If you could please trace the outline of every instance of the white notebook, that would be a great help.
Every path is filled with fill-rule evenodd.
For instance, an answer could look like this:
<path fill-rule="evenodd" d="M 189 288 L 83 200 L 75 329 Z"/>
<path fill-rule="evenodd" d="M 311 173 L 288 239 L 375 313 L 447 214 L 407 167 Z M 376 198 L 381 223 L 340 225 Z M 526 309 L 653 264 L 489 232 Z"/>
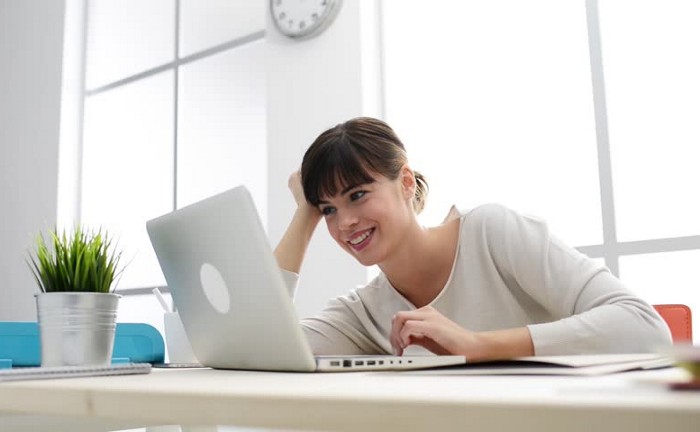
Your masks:
<path fill-rule="evenodd" d="M 467 364 L 462 366 L 413 372 L 421 374 L 448 375 L 552 375 L 591 376 L 632 371 L 656 369 L 670 367 L 675 365 L 674 360 L 668 356 L 657 354 L 598 354 L 594 355 L 540 356 L 514 358 L 510 360 Z"/>
<path fill-rule="evenodd" d="M 0 382 L 9 381 L 64 378 L 96 376 L 124 375 L 133 374 L 148 374 L 151 370 L 151 365 L 147 363 L 131 363 L 127 364 L 118 364 L 106 366 L 65 366 L 43 367 L 23 367 L 10 369 L 0 370 Z"/>

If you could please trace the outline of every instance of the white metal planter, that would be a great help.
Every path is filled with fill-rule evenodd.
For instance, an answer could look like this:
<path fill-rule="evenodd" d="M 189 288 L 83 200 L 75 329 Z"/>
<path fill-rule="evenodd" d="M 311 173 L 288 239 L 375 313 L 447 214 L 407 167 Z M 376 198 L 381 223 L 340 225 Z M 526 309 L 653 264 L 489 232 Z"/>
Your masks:
<path fill-rule="evenodd" d="M 36 294 L 38 323 L 41 348 L 41 366 L 110 365 L 115 335 L 118 303 L 120 295 L 108 293 L 70 292 L 52 292 Z"/>

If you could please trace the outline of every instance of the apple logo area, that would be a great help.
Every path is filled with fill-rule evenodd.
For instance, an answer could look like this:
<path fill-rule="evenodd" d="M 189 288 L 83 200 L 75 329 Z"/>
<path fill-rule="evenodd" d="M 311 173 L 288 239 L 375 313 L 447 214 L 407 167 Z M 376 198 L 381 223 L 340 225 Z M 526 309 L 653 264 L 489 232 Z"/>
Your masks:
<path fill-rule="evenodd" d="M 229 291 L 221 274 L 214 266 L 208 263 L 204 263 L 200 269 L 200 280 L 202 288 L 207 299 L 214 309 L 221 314 L 225 314 L 230 310 L 231 302 Z"/>

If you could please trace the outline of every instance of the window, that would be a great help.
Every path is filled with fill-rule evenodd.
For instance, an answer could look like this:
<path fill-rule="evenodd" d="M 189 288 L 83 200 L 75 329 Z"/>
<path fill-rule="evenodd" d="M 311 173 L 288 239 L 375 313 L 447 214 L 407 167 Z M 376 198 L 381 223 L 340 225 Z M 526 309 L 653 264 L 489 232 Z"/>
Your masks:
<path fill-rule="evenodd" d="M 700 176 L 697 168 L 700 107 L 700 57 L 698 52 L 700 5 L 691 0 L 663 0 L 600 2 L 562 2 L 558 0 L 431 2 L 431 9 L 440 10 L 439 19 L 425 19 L 425 4 L 387 0 L 383 4 L 385 116 L 404 141 L 415 168 L 427 175 L 431 190 L 424 219 L 427 224 L 439 222 L 453 202 L 469 208 L 492 200 L 547 219 L 554 232 L 592 257 L 603 260 L 627 284 L 652 303 L 683 302 L 700 312 L 699 279 L 692 273 L 700 251 L 700 205 L 695 192 Z"/>
<path fill-rule="evenodd" d="M 600 12 L 609 120 L 609 128 L 618 221 L 618 238 L 622 241 L 691 236 L 700 234 L 700 201 L 696 197 L 697 186 L 700 182 L 699 160 L 700 126 L 697 120 L 700 116 L 700 57 L 697 53 L 700 30 L 696 23 L 700 16 L 700 3 L 691 0 L 655 1 L 627 1 L 601 2 Z"/>
<path fill-rule="evenodd" d="M 415 169 L 426 172 L 431 189 L 424 219 L 430 223 L 440 222 L 452 203 L 470 207 L 485 202 L 498 201 L 525 212 L 546 216 L 555 230 L 575 244 L 588 245 L 602 243 L 595 133 L 584 7 L 580 2 L 536 1 L 443 2 L 432 7 L 453 12 L 440 14 L 440 20 L 423 20 L 424 6 L 388 0 L 384 4 L 385 28 L 386 118 L 404 140 Z M 413 29 L 416 22 L 424 23 L 420 33 Z"/>
<path fill-rule="evenodd" d="M 85 0 L 85 78 L 79 209 L 79 220 L 89 226 L 103 226 L 115 235 L 128 263 L 119 285 L 120 290 L 137 288 L 133 293 L 165 283 L 145 230 L 147 220 L 242 183 L 248 184 L 264 219 L 266 206 L 265 80 L 263 50 L 265 3 L 254 0 L 157 0 L 145 2 L 138 0 Z M 245 150 L 245 161 L 238 157 Z"/>

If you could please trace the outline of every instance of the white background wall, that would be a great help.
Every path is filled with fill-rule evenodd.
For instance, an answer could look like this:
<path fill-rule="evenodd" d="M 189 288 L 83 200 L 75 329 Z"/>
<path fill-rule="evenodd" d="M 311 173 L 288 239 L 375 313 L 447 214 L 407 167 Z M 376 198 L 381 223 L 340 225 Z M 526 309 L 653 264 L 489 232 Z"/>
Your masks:
<path fill-rule="evenodd" d="M 0 115 L 0 181 L 2 216 L 0 227 L 0 320 L 35 320 L 33 297 L 35 283 L 24 261 L 27 248 L 32 246 L 33 237 L 41 227 L 52 227 L 56 222 L 57 192 L 63 29 L 65 0 L 1 0 L 0 5 Z M 379 60 L 375 39 L 373 48 L 363 50 L 362 42 L 379 36 L 375 25 L 377 0 L 362 1 L 345 1 L 333 26 L 317 37 L 302 41 L 290 40 L 278 34 L 269 19 L 266 25 L 266 40 L 268 44 L 268 70 L 269 219 L 268 224 L 271 242 L 274 246 L 281 237 L 294 210 L 294 202 L 287 188 L 287 177 L 299 165 L 305 149 L 322 130 L 358 115 L 380 115 L 379 81 Z M 312 243 L 303 269 L 296 301 L 300 316 L 310 315 L 324 306 L 329 299 L 367 281 L 367 271 L 333 243 L 322 223 Z M 129 302 L 130 307 L 137 307 L 137 303 Z"/>
<path fill-rule="evenodd" d="M 34 295 L 37 291 L 36 284 L 25 262 L 28 248 L 33 246 L 34 237 L 40 228 L 53 226 L 56 222 L 62 52 L 64 0 L 1 0 L 0 5 L 0 234 L 0 320 L 35 320 Z"/>
<path fill-rule="evenodd" d="M 266 40 L 268 44 L 268 91 L 269 217 L 268 224 L 271 243 L 275 246 L 284 232 L 296 206 L 286 185 L 290 173 L 299 168 L 304 152 L 320 132 L 341 122 L 360 115 L 379 115 L 380 107 L 377 91 L 380 79 L 379 60 L 378 53 L 361 42 L 366 38 L 378 37 L 378 31 L 361 31 L 361 24 L 373 21 L 377 14 L 377 2 L 373 1 L 345 1 L 333 25 L 320 35 L 312 39 L 297 41 L 286 38 L 275 31 L 273 24 L 269 18 L 266 25 Z M 322 220 L 310 246 L 307 258 L 302 268 L 299 288 L 294 301 L 301 316 L 308 316 L 322 308 L 330 298 L 340 295 L 367 281 L 367 270 L 339 248 L 330 237 Z"/>

